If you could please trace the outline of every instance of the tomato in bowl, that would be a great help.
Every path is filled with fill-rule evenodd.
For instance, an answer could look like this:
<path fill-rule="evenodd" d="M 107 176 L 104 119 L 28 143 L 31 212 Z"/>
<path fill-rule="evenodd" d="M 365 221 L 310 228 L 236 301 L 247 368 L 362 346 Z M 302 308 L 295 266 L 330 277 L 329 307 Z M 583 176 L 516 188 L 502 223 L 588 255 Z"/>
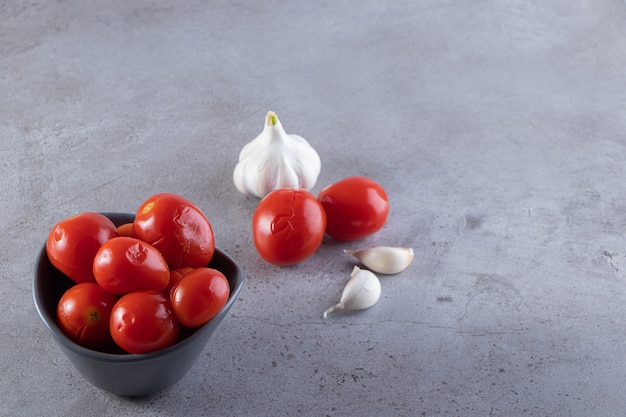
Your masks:
<path fill-rule="evenodd" d="M 87 381 L 104 390 L 123 396 L 133 396 L 146 395 L 158 392 L 175 384 L 190 370 L 209 340 L 228 313 L 240 293 L 245 279 L 243 270 L 236 262 L 223 252 L 216 248 L 208 267 L 221 271 L 227 279 L 230 287 L 230 293 L 225 305 L 211 320 L 199 327 L 189 330 L 174 345 L 146 353 L 128 353 L 114 347 L 108 350 L 96 350 L 85 347 L 70 339 L 59 326 L 57 319 L 57 309 L 59 301 L 65 292 L 76 284 L 54 266 L 49 259 L 44 245 L 39 254 L 35 269 L 33 284 L 33 299 L 40 318 L 70 362 Z M 117 226 L 134 221 L 134 215 L 125 213 L 103 213 Z"/>

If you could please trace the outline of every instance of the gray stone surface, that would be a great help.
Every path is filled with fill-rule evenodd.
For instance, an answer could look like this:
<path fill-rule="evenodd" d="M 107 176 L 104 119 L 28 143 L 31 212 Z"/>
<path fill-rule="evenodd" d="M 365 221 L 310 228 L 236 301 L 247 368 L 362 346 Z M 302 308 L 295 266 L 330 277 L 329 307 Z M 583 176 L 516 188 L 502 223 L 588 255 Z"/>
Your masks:
<path fill-rule="evenodd" d="M 625 320 L 626 256 L 626 80 L 626 4 L 616 0 L 580 1 L 481 0 L 445 1 L 198 1 L 7 1 L 0 1 L 0 194 L 0 339 L 0 416 L 9 416 L 451 416 L 618 416 L 626 410 Z M 60 219 L 81 211 L 133 211 L 149 194 L 172 191 L 194 200 L 213 222 L 218 246 L 242 263 L 249 277 L 240 298 L 189 374 L 175 386 L 153 397 L 125 400 L 92 387 L 71 367 L 37 317 L 30 293 L 34 262 L 50 227 Z M 313 191 L 349 175 L 367 175 L 385 186 L 392 204 L 388 224 L 378 233 L 353 245 L 326 240 L 316 255 L 294 267 L 280 268 L 263 263 L 253 248 L 249 221 L 258 200 L 239 194 L 230 180 L 239 150 L 260 131 L 266 111 L 275 110 L 288 131 L 306 136 L 322 157 L 322 173 Z M 322 311 L 337 301 L 353 263 L 341 250 L 380 244 L 414 247 L 416 260 L 404 274 L 382 278 L 383 296 L 371 310 L 322 319 Z"/>

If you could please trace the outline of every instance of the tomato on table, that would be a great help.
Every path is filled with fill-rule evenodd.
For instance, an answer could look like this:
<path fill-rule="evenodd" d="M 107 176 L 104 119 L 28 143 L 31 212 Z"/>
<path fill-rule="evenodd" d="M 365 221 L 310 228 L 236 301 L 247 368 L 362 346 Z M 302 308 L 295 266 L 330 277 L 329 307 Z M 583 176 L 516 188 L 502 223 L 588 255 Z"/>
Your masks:
<path fill-rule="evenodd" d="M 134 291 L 147 290 L 153 290 L 160 291 L 166 288 L 170 279 L 170 270 L 164 257 L 155 247 L 141 240 L 130 237 L 120 236 L 109 240 L 102 245 L 96 254 L 93 263 L 93 272 L 96 280 L 100 286 L 111 293 L 119 295 Z"/>
<path fill-rule="evenodd" d="M 326 233 L 337 240 L 350 241 L 361 239 L 374 233 L 381 229 L 386 223 L 389 210 L 389 204 L 387 194 L 381 185 L 366 177 L 358 176 L 352 176 L 341 180 L 324 188 L 318 195 L 318 199 L 323 207 L 327 217 Z"/>
<path fill-rule="evenodd" d="M 171 297 L 172 305 L 175 315 L 182 324 L 188 327 L 198 327 L 208 322 L 223 308 L 227 301 L 230 294 L 230 287 L 227 278 L 219 271 L 215 269 L 206 267 L 203 267 L 192 270 L 184 275 L 172 290 Z"/>
<path fill-rule="evenodd" d="M 96 253 L 105 242 L 118 235 L 115 224 L 103 214 L 91 212 L 84 212 L 58 222 L 50 231 L 46 243 L 46 251 L 51 264 L 76 283 L 95 281 L 92 268 L 94 258 Z"/>
<path fill-rule="evenodd" d="M 129 353 L 147 353 L 173 345 L 178 339 L 180 331 L 180 324 L 174 314 L 169 297 L 158 291 L 142 291 L 128 293 L 122 296 L 113 307 L 110 320 L 110 332 L 113 339 L 120 348 Z"/>
<path fill-rule="evenodd" d="M 184 267 L 198 267 L 207 266 L 212 258 L 215 250 L 214 236 L 211 224 L 202 211 L 193 203 L 181 196 L 170 193 L 160 193 L 154 195 L 141 204 L 137 212 L 133 225 L 133 236 L 151 244 L 162 253 L 171 269 L 176 269 Z"/>
<path fill-rule="evenodd" d="M 320 203 L 309 191 L 302 189 L 277 189 L 266 195 L 259 203 L 253 215 L 252 223 L 254 244 L 260 256 L 269 263 L 282 266 L 295 264 L 311 256 L 321 244 L 326 226 L 326 215 Z"/>
<path fill-rule="evenodd" d="M 112 341 L 109 329 L 109 321 L 113 307 L 118 299 L 94 282 L 78 283 L 68 289 L 60 298 L 57 308 L 57 322 L 62 331 L 74 342 L 86 348 L 100 350 L 109 346 Z"/>

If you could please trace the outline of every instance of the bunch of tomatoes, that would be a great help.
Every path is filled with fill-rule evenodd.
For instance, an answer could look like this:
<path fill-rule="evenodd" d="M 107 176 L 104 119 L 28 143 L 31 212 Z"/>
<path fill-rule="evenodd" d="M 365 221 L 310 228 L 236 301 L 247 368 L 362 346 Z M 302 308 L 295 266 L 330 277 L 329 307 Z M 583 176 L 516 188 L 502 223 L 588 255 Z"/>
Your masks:
<path fill-rule="evenodd" d="M 230 294 L 229 282 L 223 273 L 208 266 L 215 252 L 214 235 L 210 222 L 200 209 L 187 199 L 172 193 L 162 193 L 149 197 L 138 209 L 133 222 L 118 226 L 102 213 L 84 212 L 60 221 L 50 230 L 46 243 L 46 252 L 51 264 L 75 283 L 60 298 L 57 308 L 57 322 L 64 333 L 75 342 L 90 349 L 109 351 L 116 346 L 128 353 L 145 353 L 164 348 L 178 342 L 187 329 L 192 329 L 207 323 L 225 306 Z"/>
<path fill-rule="evenodd" d="M 385 225 L 389 210 L 388 196 L 382 186 L 371 179 L 361 176 L 354 176 L 345 178 L 326 187 L 316 196 L 304 189 L 277 189 L 266 195 L 259 203 L 254 212 L 252 222 L 254 244 L 260 256 L 269 263 L 282 266 L 296 264 L 311 256 L 320 246 L 325 233 L 339 241 L 354 241 L 373 234 Z"/>
<path fill-rule="evenodd" d="M 57 308 L 57 322 L 64 333 L 75 342 L 90 349 L 109 351 L 113 345 L 128 353 L 146 353 L 174 345 L 184 334 L 186 329 L 194 329 L 210 321 L 225 306 L 230 294 L 229 282 L 221 271 L 208 267 L 215 251 L 214 236 L 211 224 L 201 210 L 190 201 L 176 194 L 160 193 L 150 197 L 140 205 L 132 222 L 117 226 L 102 213 L 84 212 L 60 221 L 50 230 L 46 243 L 46 252 L 51 264 L 75 283 L 60 298 Z M 353 176 L 324 187 L 317 197 L 305 189 L 278 189 L 265 196 L 256 207 L 252 220 L 253 240 L 258 253 L 266 261 L 279 266 L 293 265 L 309 257 L 319 248 L 325 234 L 341 241 L 354 241 L 370 235 L 381 229 L 386 222 L 389 210 L 388 198 L 382 186 L 367 177 Z"/>

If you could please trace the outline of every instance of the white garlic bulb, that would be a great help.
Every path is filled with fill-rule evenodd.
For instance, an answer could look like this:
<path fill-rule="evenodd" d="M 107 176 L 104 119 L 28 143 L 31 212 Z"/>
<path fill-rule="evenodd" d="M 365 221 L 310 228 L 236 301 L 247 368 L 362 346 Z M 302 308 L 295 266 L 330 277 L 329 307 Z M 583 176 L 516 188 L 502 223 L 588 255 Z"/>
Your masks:
<path fill-rule="evenodd" d="M 410 265 L 414 258 L 414 252 L 412 248 L 393 247 L 385 246 L 377 246 L 372 248 L 357 250 L 344 250 L 344 252 L 355 257 L 360 260 L 363 265 L 373 271 L 383 274 L 396 274 L 403 271 Z"/>
<path fill-rule="evenodd" d="M 275 113 L 271 111 L 267 113 L 263 131 L 253 140 L 245 145 L 240 152 L 238 161 L 233 173 L 233 178 L 235 185 L 240 192 L 247 195 L 253 195 L 261 198 L 277 188 L 299 188 L 309 190 L 315 185 L 321 169 L 321 163 L 319 155 L 307 140 L 298 135 L 286 133 Z"/>
<path fill-rule="evenodd" d="M 336 310 L 357 310 L 366 309 L 376 304 L 380 297 L 381 293 L 381 285 L 380 281 L 376 275 L 370 271 L 361 269 L 357 266 L 354 266 L 350 279 L 345 286 L 339 303 L 336 304 L 325 311 L 323 315 L 325 319 L 328 314 Z"/>

